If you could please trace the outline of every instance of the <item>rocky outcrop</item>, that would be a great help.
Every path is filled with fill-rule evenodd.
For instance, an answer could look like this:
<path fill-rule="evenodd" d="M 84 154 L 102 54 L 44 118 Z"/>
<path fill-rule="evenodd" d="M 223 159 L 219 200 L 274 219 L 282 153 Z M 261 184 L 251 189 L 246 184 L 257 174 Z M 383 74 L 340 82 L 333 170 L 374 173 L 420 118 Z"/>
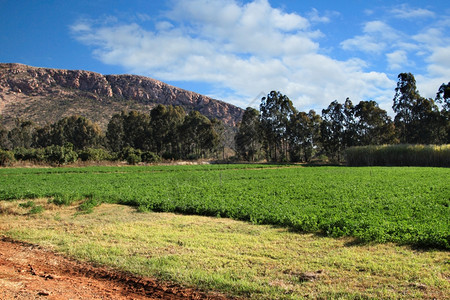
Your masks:
<path fill-rule="evenodd" d="M 59 118 L 73 114 L 83 115 L 105 127 L 108 120 L 113 114 L 121 111 L 134 109 L 147 112 L 153 107 L 158 104 L 182 106 L 186 111 L 196 110 L 209 117 L 221 120 L 227 125 L 235 127 L 243 115 L 243 110 L 233 105 L 169 85 L 163 82 L 146 77 L 133 75 L 104 75 L 93 72 L 78 70 L 64 70 L 32 67 L 20 64 L 9 63 L 0 65 L 0 113 L 3 117 L 3 123 L 10 123 L 16 118 L 29 119 L 39 124 L 43 124 L 55 121 Z"/>

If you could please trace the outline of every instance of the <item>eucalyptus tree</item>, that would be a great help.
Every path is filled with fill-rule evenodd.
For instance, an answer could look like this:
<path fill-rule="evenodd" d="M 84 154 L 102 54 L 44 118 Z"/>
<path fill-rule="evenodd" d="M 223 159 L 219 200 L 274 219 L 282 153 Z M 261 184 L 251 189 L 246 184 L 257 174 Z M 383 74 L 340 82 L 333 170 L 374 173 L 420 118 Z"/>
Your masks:
<path fill-rule="evenodd" d="M 127 112 L 123 111 L 119 114 L 113 115 L 108 125 L 106 136 L 109 148 L 114 152 L 118 152 L 127 147 L 135 148 L 146 151 L 150 150 L 152 139 L 150 124 L 150 115 L 135 111 Z"/>
<path fill-rule="evenodd" d="M 35 126 L 33 122 L 19 119 L 17 119 L 15 123 L 15 127 L 10 130 L 7 135 L 8 143 L 7 141 L 7 146 L 12 149 L 19 148 L 31 148 L 33 144 L 33 137 L 35 129 Z"/>
<path fill-rule="evenodd" d="M 175 156 L 180 149 L 179 140 L 179 128 L 183 123 L 186 113 L 182 107 L 178 106 L 171 106 L 173 105 L 165 106 L 160 104 L 151 110 L 150 115 L 150 126 L 152 134 L 152 141 L 153 145 L 152 150 L 156 152 L 159 155 L 165 154 L 167 156 Z"/>
<path fill-rule="evenodd" d="M 182 153 L 184 158 L 201 158 L 212 152 L 218 144 L 218 136 L 214 129 L 214 125 L 208 118 L 197 111 L 191 111 L 185 118 L 183 124 L 179 128 L 179 134 L 182 147 Z"/>
<path fill-rule="evenodd" d="M 288 148 L 289 150 L 287 128 L 291 117 L 297 113 L 291 101 L 287 96 L 275 91 L 271 91 L 267 96 L 262 98 L 260 106 L 261 118 L 261 123 L 263 132 L 267 158 L 274 161 L 283 160 L 288 160 Z"/>
<path fill-rule="evenodd" d="M 299 112 L 292 116 L 291 116 L 288 128 L 288 132 L 290 148 L 289 150 L 290 154 L 290 160 L 294 162 L 300 162 L 298 161 L 306 162 L 310 161 L 314 154 L 314 152 L 318 150 L 320 137 L 320 127 L 321 119 L 320 115 L 317 115 L 314 110 L 310 110 L 308 113 L 304 112 Z"/>
<path fill-rule="evenodd" d="M 450 143 L 450 82 L 447 84 L 442 84 L 440 87 L 436 96 L 436 102 L 442 105 L 441 114 L 441 126 L 443 133 L 443 143 Z"/>
<path fill-rule="evenodd" d="M 378 145 L 395 143 L 397 142 L 395 134 L 395 127 L 393 122 L 385 110 L 381 109 L 375 101 L 371 100 L 369 101 L 360 101 L 354 108 L 355 130 L 357 140 L 355 144 L 360 146 L 371 145 Z"/>
<path fill-rule="evenodd" d="M 8 137 L 8 131 L 4 125 L 2 123 L 2 117 L 0 114 L 0 150 L 9 148 L 8 147 L 8 142 L 9 144 Z"/>
<path fill-rule="evenodd" d="M 52 144 L 62 146 L 67 143 L 71 143 L 74 147 L 75 150 L 79 150 L 92 147 L 98 147 L 101 143 L 103 134 L 99 126 L 86 118 L 78 115 L 73 115 L 75 116 L 65 117 L 52 125 L 50 131 L 52 138 Z"/>
<path fill-rule="evenodd" d="M 340 161 L 342 157 L 342 153 L 345 147 L 345 128 L 344 126 L 346 117 L 344 113 L 344 105 L 335 100 L 336 101 L 331 102 L 328 108 L 322 110 L 321 136 L 321 140 L 323 148 L 327 154 L 329 156 L 336 159 L 338 161 Z"/>
<path fill-rule="evenodd" d="M 237 133 L 235 137 L 236 151 L 239 157 L 244 159 L 248 161 L 254 161 L 259 159 L 262 153 L 262 146 L 263 148 L 262 140 L 263 140 L 261 123 L 260 116 L 260 112 L 254 108 L 248 107 L 245 111 Z"/>
<path fill-rule="evenodd" d="M 429 99 L 422 97 L 416 87 L 416 81 L 412 73 L 399 73 L 398 80 L 392 107 L 396 115 L 394 121 L 396 127 L 398 131 L 400 142 L 405 143 L 422 143 L 427 144 L 440 142 L 440 113 L 433 99 Z M 445 93 L 445 87 L 442 92 Z"/>

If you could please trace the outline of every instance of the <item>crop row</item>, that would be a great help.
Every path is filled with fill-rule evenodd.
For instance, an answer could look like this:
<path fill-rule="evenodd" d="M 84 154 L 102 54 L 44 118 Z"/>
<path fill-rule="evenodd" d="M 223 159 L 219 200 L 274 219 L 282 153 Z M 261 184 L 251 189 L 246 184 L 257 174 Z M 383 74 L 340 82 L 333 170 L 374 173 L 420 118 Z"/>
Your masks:
<path fill-rule="evenodd" d="M 450 227 L 449 223 L 450 209 L 450 170 L 443 168 L 391 168 L 381 167 L 361 168 L 339 167 L 310 167 L 266 168 L 262 166 L 240 165 L 218 166 L 170 166 L 110 168 L 100 167 L 76 169 L 0 169 L 0 199 L 6 200 L 48 197 L 59 203 L 67 203 L 77 199 L 96 204 L 103 202 L 118 203 L 136 206 L 143 211 L 163 211 L 226 217 L 262 224 L 270 224 L 284 226 L 298 231 L 319 233 L 337 237 L 342 236 L 353 236 L 362 241 L 393 242 L 418 246 L 450 249 Z"/>

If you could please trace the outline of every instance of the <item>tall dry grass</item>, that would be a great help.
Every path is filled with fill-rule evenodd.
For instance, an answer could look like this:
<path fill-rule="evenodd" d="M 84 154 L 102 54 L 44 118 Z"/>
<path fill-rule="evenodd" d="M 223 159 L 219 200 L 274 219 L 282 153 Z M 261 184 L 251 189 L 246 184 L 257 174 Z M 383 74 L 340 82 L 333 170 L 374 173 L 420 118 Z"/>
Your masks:
<path fill-rule="evenodd" d="M 450 144 L 444 145 L 421 145 L 399 144 L 397 145 L 365 146 L 351 147 L 345 150 L 345 155 L 347 166 L 423 166 L 446 167 L 450 167 Z"/>

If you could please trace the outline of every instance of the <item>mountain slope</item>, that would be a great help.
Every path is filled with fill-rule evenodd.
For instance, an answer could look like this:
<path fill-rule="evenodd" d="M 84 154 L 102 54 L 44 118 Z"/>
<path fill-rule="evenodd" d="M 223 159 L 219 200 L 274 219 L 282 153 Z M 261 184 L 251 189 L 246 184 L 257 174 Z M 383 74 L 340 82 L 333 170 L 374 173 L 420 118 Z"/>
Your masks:
<path fill-rule="evenodd" d="M 104 75 L 93 72 L 78 70 L 68 70 L 41 68 L 12 63 L 0 63 L 0 114 L 3 118 L 2 123 L 8 127 L 13 126 L 16 119 L 30 120 L 40 125 L 54 122 L 64 117 L 76 114 L 83 116 L 97 123 L 104 129 L 112 115 L 123 110 L 136 110 L 144 112 L 148 112 L 157 104 L 182 106 L 186 111 L 196 110 L 209 117 L 221 120 L 228 126 L 235 126 L 240 120 L 243 113 L 242 109 L 233 105 L 169 85 L 160 81 L 146 77 L 133 75 Z"/>

